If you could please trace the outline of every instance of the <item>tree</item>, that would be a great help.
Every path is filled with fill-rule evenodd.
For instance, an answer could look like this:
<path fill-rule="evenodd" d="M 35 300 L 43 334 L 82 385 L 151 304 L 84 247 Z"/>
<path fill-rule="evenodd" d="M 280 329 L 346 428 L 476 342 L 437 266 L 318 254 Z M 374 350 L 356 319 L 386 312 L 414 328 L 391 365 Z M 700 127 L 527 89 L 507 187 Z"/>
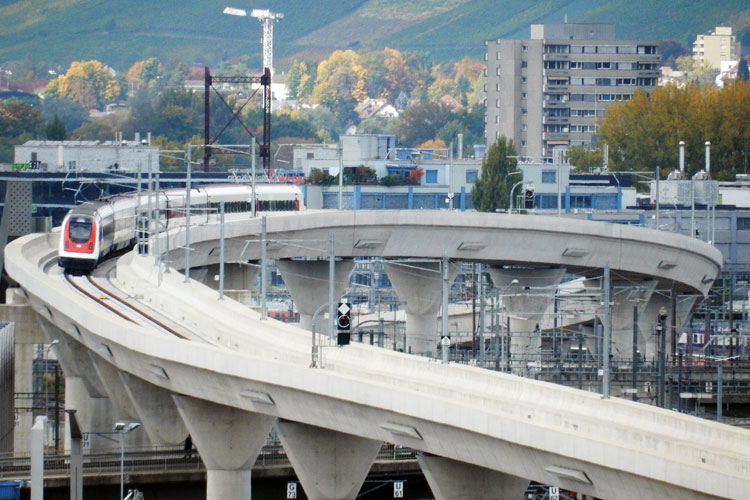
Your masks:
<path fill-rule="evenodd" d="M 648 93 L 637 91 L 632 100 L 609 106 L 599 126 L 599 140 L 609 145 L 609 162 L 612 168 L 618 170 L 644 170 L 653 171 L 657 166 L 668 171 L 678 167 L 678 141 L 686 141 L 686 169 L 689 176 L 704 167 L 704 141 L 711 141 L 711 171 L 714 178 L 719 180 L 732 179 L 735 173 L 743 171 L 745 152 L 750 151 L 750 84 L 738 80 L 735 85 L 729 85 L 722 89 L 692 85 L 681 88 L 674 86 L 656 87 Z"/>
<path fill-rule="evenodd" d="M 313 98 L 317 102 L 327 106 L 343 123 L 349 120 L 356 121 L 357 117 L 354 108 L 367 97 L 365 86 L 366 71 L 361 65 L 360 57 L 352 50 L 345 51 L 335 51 L 329 58 L 318 65 Z"/>
<path fill-rule="evenodd" d="M 306 62 L 295 61 L 288 72 L 286 81 L 288 93 L 290 99 L 301 100 L 305 98 L 309 98 L 312 94 L 314 86 L 314 78 L 310 73 Z"/>
<path fill-rule="evenodd" d="M 101 62 L 94 60 L 81 62 L 77 61 L 71 64 L 66 74 L 50 82 L 43 92 L 44 97 L 65 97 L 77 102 L 86 109 L 98 108 L 105 104 L 115 102 L 123 96 L 125 89 L 120 79 L 113 77 L 108 69 L 103 66 Z"/>
<path fill-rule="evenodd" d="M 517 164 L 516 156 L 517 154 L 512 140 L 503 136 L 490 146 L 487 155 L 483 161 L 480 175 L 476 179 L 471 194 L 473 204 L 476 210 L 484 212 L 494 212 L 498 209 L 506 209 L 509 205 L 509 196 L 507 178 L 510 173 L 516 170 Z"/>
<path fill-rule="evenodd" d="M 395 127 L 395 132 L 399 137 L 400 143 L 408 147 L 436 138 L 438 130 L 446 124 L 450 115 L 450 110 L 437 103 L 428 103 L 430 102 L 409 106 L 400 117 L 398 122 Z"/>
<path fill-rule="evenodd" d="M 25 134 L 29 134 L 35 136 L 40 133 L 44 122 L 41 112 L 37 109 L 23 102 L 16 100 L 8 100 L 4 101 L 0 101 L 0 137 L 7 138 L 15 138 Z"/>
<path fill-rule="evenodd" d="M 578 146 L 570 146 L 567 151 L 567 159 L 571 166 L 575 167 L 581 171 L 589 171 L 595 168 L 602 166 L 603 160 L 603 155 L 602 148 L 599 146 L 591 148 L 592 147 Z"/>
<path fill-rule="evenodd" d="M 737 78 L 747 83 L 750 79 L 750 71 L 748 67 L 748 62 L 746 58 L 741 58 L 738 65 L 738 73 Z"/>
<path fill-rule="evenodd" d="M 82 106 L 73 100 L 61 97 L 49 97 L 41 101 L 41 110 L 47 122 L 53 121 L 55 117 L 59 117 L 67 130 L 73 130 L 79 127 L 88 120 L 88 113 Z"/>
<path fill-rule="evenodd" d="M 67 137 L 67 131 L 64 124 L 59 117 L 55 114 L 53 121 L 47 124 L 45 131 L 48 140 L 57 141 L 64 141 Z"/>

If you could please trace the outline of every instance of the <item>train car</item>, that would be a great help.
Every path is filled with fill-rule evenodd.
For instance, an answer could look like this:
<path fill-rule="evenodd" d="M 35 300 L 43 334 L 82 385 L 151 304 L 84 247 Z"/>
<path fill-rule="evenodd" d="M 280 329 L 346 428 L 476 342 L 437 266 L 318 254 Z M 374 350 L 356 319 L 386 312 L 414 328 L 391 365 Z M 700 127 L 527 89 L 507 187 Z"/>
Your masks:
<path fill-rule="evenodd" d="M 160 227 L 167 228 L 171 219 L 184 217 L 187 198 L 184 188 L 161 191 L 156 195 L 143 193 L 139 195 L 121 196 L 94 202 L 88 202 L 70 210 L 64 219 L 61 228 L 61 236 L 58 251 L 58 265 L 69 271 L 91 271 L 101 259 L 111 253 L 134 245 L 137 238 L 136 221 L 140 218 L 144 221 L 149 207 L 159 210 Z M 190 189 L 191 214 L 210 216 L 219 212 L 222 201 L 226 213 L 250 212 L 255 202 L 257 212 L 270 211 L 304 211 L 303 195 L 299 187 L 290 185 L 256 185 L 254 201 L 252 188 L 246 185 L 224 184 L 211 186 L 200 186 Z"/>

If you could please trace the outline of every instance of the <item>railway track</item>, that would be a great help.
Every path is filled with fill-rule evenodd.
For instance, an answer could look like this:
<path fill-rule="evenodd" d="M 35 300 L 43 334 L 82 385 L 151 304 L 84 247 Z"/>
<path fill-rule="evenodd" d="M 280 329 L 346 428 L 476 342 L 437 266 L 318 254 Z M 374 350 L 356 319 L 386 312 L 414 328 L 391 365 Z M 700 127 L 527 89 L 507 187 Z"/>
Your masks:
<path fill-rule="evenodd" d="M 103 297 L 91 292 L 77 282 L 67 271 L 64 275 L 65 280 L 75 289 L 79 292 L 120 317 L 132 323 L 137 324 L 141 322 L 131 317 L 109 303 L 105 299 L 112 299 L 124 308 L 133 312 L 139 317 L 144 319 L 166 332 L 178 338 L 185 340 L 189 340 L 187 337 L 148 313 L 130 303 L 99 284 L 89 275 L 85 275 L 86 282 L 99 292 L 105 296 Z"/>

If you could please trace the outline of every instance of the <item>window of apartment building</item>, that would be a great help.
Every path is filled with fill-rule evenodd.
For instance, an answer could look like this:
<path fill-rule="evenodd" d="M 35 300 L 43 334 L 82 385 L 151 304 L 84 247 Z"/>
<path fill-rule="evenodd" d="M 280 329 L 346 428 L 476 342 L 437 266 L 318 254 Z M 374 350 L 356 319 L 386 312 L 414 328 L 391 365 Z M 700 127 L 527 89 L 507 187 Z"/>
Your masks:
<path fill-rule="evenodd" d="M 619 62 L 616 69 L 621 70 L 631 70 L 636 69 L 636 64 L 632 62 Z"/>
<path fill-rule="evenodd" d="M 430 184 L 436 184 L 437 182 L 437 170 L 426 170 L 425 175 L 425 183 Z"/>
<path fill-rule="evenodd" d="M 658 70 L 657 63 L 638 63 L 637 65 L 637 69 L 640 70 Z"/>
<path fill-rule="evenodd" d="M 545 45 L 544 50 L 545 53 L 570 53 L 570 45 L 551 44 L 549 45 Z"/>
<path fill-rule="evenodd" d="M 570 132 L 591 133 L 596 133 L 596 126 L 587 124 L 570 124 Z"/>
<path fill-rule="evenodd" d="M 500 60 L 501 59 L 499 50 L 497 53 L 496 51 L 496 60 Z"/>
<path fill-rule="evenodd" d="M 495 107 L 498 108 L 500 107 L 500 99 L 496 99 Z"/>
<path fill-rule="evenodd" d="M 500 117 L 501 116 L 497 115 L 495 117 L 495 124 L 499 124 L 500 122 Z"/>
<path fill-rule="evenodd" d="M 572 93 L 570 96 L 570 100 L 574 102 L 594 102 L 596 99 L 596 95 L 591 93 Z"/>
<path fill-rule="evenodd" d="M 521 94 L 521 98 L 523 99 L 527 99 L 527 94 L 526 92 L 522 92 Z"/>
<path fill-rule="evenodd" d="M 569 67 L 569 62 L 567 61 L 544 61 L 544 69 L 568 69 Z"/>
<path fill-rule="evenodd" d="M 569 68 L 572 69 L 583 69 L 583 63 L 579 61 L 571 61 L 569 64 Z"/>
<path fill-rule="evenodd" d="M 636 79 L 634 78 L 620 78 L 616 79 L 616 85 L 620 86 L 621 85 L 636 85 Z"/>
<path fill-rule="evenodd" d="M 594 109 L 572 109 L 571 112 L 571 116 L 584 117 L 592 117 L 596 116 L 596 110 Z"/>
<path fill-rule="evenodd" d="M 544 124 L 544 132 L 555 133 L 569 133 L 569 126 L 566 124 Z"/>
<path fill-rule="evenodd" d="M 636 46 L 631 45 L 627 45 L 625 46 L 618 46 L 617 51 L 617 53 L 622 54 L 636 54 L 637 48 Z"/>
<path fill-rule="evenodd" d="M 527 83 L 527 77 L 525 76 L 521 76 L 521 83 L 523 84 Z"/>
<path fill-rule="evenodd" d="M 528 65 L 527 61 L 522 61 L 521 64 L 521 68 L 527 68 L 528 66 Z"/>
<path fill-rule="evenodd" d="M 488 73 L 487 72 L 487 68 L 485 67 L 483 72 L 485 77 L 487 77 Z"/>
<path fill-rule="evenodd" d="M 468 184 L 473 184 L 478 176 L 478 170 L 467 170 L 465 173 L 465 183 Z"/>
<path fill-rule="evenodd" d="M 580 45 L 571 45 L 570 48 L 570 52 L 573 53 L 582 53 L 583 51 L 583 47 Z"/>
<path fill-rule="evenodd" d="M 655 86 L 657 81 L 657 78 L 638 78 L 637 81 L 637 85 L 642 86 Z"/>
<path fill-rule="evenodd" d="M 526 108 L 522 108 L 521 110 L 521 114 L 522 116 L 526 116 L 527 114 L 527 110 Z"/>
<path fill-rule="evenodd" d="M 613 54 L 617 52 L 617 46 L 611 45 L 604 45 L 602 46 L 598 46 L 597 49 L 597 53 L 603 54 Z"/>
<path fill-rule="evenodd" d="M 599 86 L 608 86 L 613 85 L 614 81 L 613 79 L 607 78 L 597 78 L 595 84 Z"/>
<path fill-rule="evenodd" d="M 750 231 L 750 217 L 737 217 L 737 230 L 748 231 Z"/>
<path fill-rule="evenodd" d="M 527 125 L 528 124 L 524 123 L 522 124 L 521 125 L 521 130 L 523 131 L 527 131 Z"/>
<path fill-rule="evenodd" d="M 657 54 L 657 47 L 652 45 L 649 45 L 645 46 L 638 46 L 637 49 L 637 53 L 640 54 Z"/>
<path fill-rule="evenodd" d="M 501 90 L 501 86 L 499 82 L 497 84 L 496 82 L 495 89 L 496 91 L 500 91 Z"/>
<path fill-rule="evenodd" d="M 542 173 L 542 183 L 556 183 L 556 171 L 554 170 L 543 170 Z"/>
<path fill-rule="evenodd" d="M 569 117 L 571 109 L 567 108 L 544 108 L 544 115 L 548 117 Z"/>
<path fill-rule="evenodd" d="M 595 85 L 597 81 L 597 79 L 593 77 L 571 77 L 570 82 L 571 80 L 571 85 Z"/>
<path fill-rule="evenodd" d="M 497 66 L 496 69 L 496 76 L 500 76 L 501 74 L 501 70 L 500 66 Z"/>
<path fill-rule="evenodd" d="M 544 94 L 544 100 L 548 102 L 567 102 L 568 100 L 568 94 Z"/>
<path fill-rule="evenodd" d="M 597 51 L 597 47 L 595 46 L 583 46 L 583 53 L 596 53 Z"/>
<path fill-rule="evenodd" d="M 612 63 L 610 62 L 597 62 L 596 65 L 596 69 L 611 69 L 612 65 Z"/>
<path fill-rule="evenodd" d="M 527 52 L 528 50 L 528 45 L 522 45 L 522 51 Z"/>
<path fill-rule="evenodd" d="M 624 101 L 632 99 L 632 94 L 597 94 L 597 101 Z"/>
<path fill-rule="evenodd" d="M 486 82 L 483 86 L 484 93 L 485 92 L 487 92 L 487 86 Z"/>
<path fill-rule="evenodd" d="M 522 148 L 526 148 L 527 144 L 527 141 L 525 140 L 521 140 L 521 146 Z"/>

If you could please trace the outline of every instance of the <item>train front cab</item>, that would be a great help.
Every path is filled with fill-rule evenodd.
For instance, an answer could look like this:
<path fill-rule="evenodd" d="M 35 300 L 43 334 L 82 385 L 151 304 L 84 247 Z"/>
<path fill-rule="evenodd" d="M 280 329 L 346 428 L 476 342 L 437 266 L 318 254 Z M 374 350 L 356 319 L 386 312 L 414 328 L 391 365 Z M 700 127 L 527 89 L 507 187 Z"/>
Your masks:
<path fill-rule="evenodd" d="M 91 215 L 69 215 L 63 223 L 60 247 L 58 255 L 58 265 L 68 270 L 74 270 L 89 271 L 95 267 L 99 257 L 98 230 L 96 219 Z"/>

